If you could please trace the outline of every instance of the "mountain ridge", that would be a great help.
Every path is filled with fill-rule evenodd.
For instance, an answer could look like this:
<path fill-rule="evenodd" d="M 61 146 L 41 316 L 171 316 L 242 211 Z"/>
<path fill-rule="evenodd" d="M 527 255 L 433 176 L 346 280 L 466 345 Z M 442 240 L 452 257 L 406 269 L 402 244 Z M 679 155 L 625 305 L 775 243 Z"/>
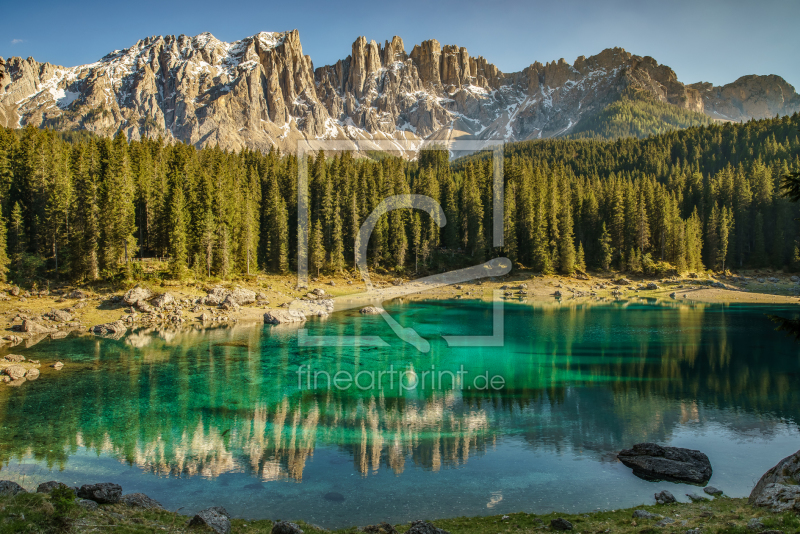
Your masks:
<path fill-rule="evenodd" d="M 261 33 L 227 44 L 207 32 L 194 36 L 150 36 L 128 48 L 112 52 L 94 63 L 68 68 L 16 57 L 0 62 L 0 126 L 48 126 L 63 130 L 87 130 L 106 136 L 122 130 L 129 139 L 158 135 L 200 146 L 217 145 L 224 149 L 292 149 L 303 139 L 376 140 L 402 140 L 417 143 L 422 140 L 485 139 L 516 141 L 567 135 L 581 129 L 577 124 L 595 117 L 629 90 L 645 91 L 655 101 L 719 120 L 738 121 L 790 114 L 800 110 L 800 95 L 778 75 L 747 75 L 721 87 L 705 82 L 681 84 L 673 70 L 648 56 L 637 56 L 617 47 L 589 57 L 579 56 L 571 65 L 564 60 L 533 63 L 519 72 L 504 73 L 482 56 L 471 57 L 466 48 L 428 40 L 414 46 L 409 54 L 400 36 L 380 44 L 360 36 L 345 59 L 315 69 L 311 58 L 303 53 L 298 31 Z"/>

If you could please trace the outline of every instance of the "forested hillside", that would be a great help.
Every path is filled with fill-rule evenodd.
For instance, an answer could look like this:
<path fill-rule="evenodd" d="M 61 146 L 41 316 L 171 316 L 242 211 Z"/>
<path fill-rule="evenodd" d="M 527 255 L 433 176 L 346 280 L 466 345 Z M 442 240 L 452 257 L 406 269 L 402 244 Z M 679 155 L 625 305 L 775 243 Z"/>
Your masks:
<path fill-rule="evenodd" d="M 628 138 L 613 141 L 556 139 L 509 144 L 505 150 L 505 249 L 491 249 L 491 160 L 481 153 L 449 164 L 443 151 L 427 151 L 412 163 L 395 157 L 355 158 L 348 154 L 326 158 L 321 154 L 309 160 L 311 227 L 311 272 L 352 269 L 355 237 L 361 224 L 382 199 L 391 194 L 416 193 L 431 196 L 441 202 L 448 222 L 442 229 L 424 212 L 396 211 L 383 217 L 370 240 L 369 265 L 410 275 L 441 270 L 503 254 L 536 271 L 569 273 L 578 268 L 657 272 L 752 267 L 798 268 L 798 207 L 780 196 L 780 177 L 800 167 L 800 116 L 678 130 L 641 140 Z M 258 271 L 287 272 L 297 265 L 297 158 L 274 151 L 264 154 L 247 150 L 236 153 L 152 140 L 130 141 L 27 128 L 22 130 L 0 129 L 0 209 L 0 267 L 15 280 L 90 280 L 118 276 L 140 276 L 139 257 L 169 257 L 171 277 L 229 277 Z"/>

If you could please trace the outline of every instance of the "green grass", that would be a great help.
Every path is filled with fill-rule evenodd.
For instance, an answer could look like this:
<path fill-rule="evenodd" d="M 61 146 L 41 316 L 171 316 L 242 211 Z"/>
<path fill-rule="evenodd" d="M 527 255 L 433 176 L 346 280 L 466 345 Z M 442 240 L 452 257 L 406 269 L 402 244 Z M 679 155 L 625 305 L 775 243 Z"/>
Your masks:
<path fill-rule="evenodd" d="M 682 534 L 690 529 L 701 529 L 704 534 L 755 534 L 746 527 L 750 518 L 758 518 L 765 526 L 765 530 L 779 530 L 787 533 L 800 531 L 800 519 L 793 513 L 773 514 L 766 510 L 751 507 L 745 499 L 721 498 L 698 503 L 640 506 L 635 508 L 580 514 L 529 514 L 524 512 L 483 517 L 463 517 L 431 521 L 438 527 L 454 534 L 519 534 L 551 531 L 550 521 L 560 516 L 573 524 L 575 534 L 650 534 Z M 45 533 L 66 532 L 84 533 L 95 532 L 110 532 L 126 534 L 142 534 L 156 532 L 180 533 L 211 532 L 201 527 L 186 527 L 189 517 L 174 512 L 135 509 L 122 505 L 101 505 L 97 511 L 88 511 L 70 502 L 66 504 L 47 495 L 37 494 L 21 494 L 13 497 L 0 497 L 0 534 L 31 532 Z M 256 520 L 232 519 L 232 533 L 241 534 L 269 533 L 274 525 L 271 520 Z M 663 528 L 654 527 L 657 520 L 633 519 L 633 509 L 642 509 L 673 518 L 675 522 Z M 307 534 L 327 533 L 326 529 L 296 521 Z M 358 534 L 357 527 L 336 530 L 333 534 Z M 409 529 L 410 524 L 396 525 L 398 532 L 402 534 Z M 373 523 L 379 523 L 383 518 L 375 517 Z"/>

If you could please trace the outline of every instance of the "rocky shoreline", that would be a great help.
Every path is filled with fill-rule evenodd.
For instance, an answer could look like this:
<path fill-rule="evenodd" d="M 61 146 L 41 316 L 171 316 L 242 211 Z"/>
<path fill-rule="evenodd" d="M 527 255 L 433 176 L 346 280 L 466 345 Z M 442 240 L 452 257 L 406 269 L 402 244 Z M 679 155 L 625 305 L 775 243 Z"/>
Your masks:
<path fill-rule="evenodd" d="M 773 273 L 725 274 L 713 275 L 689 273 L 681 277 L 631 279 L 611 273 L 596 275 L 578 273 L 573 276 L 540 276 L 522 270 L 503 277 L 483 279 L 461 284 L 427 285 L 419 281 L 373 276 L 374 287 L 367 292 L 350 277 L 312 281 L 311 288 L 299 286 L 292 276 L 259 276 L 247 286 L 233 283 L 208 287 L 197 284 L 164 283 L 156 290 L 142 284 L 123 291 L 101 290 L 95 292 L 85 289 L 65 287 L 35 292 L 25 291 L 16 286 L 0 287 L 0 322 L 5 322 L 5 335 L 0 336 L 0 350 L 21 346 L 30 347 L 45 339 L 62 339 L 75 332 L 120 340 L 130 329 L 145 327 L 160 328 L 206 328 L 229 324 L 250 323 L 274 324 L 300 323 L 311 317 L 328 315 L 338 309 L 352 308 L 361 315 L 381 313 L 380 303 L 399 298 L 410 300 L 441 299 L 473 299 L 492 300 L 498 295 L 506 301 L 548 306 L 609 302 L 619 300 L 656 299 L 668 303 L 752 303 L 797 304 L 800 297 L 800 276 Z M 19 378 L 36 379 L 33 362 L 23 363 L 26 373 L 18 377 L 20 369 L 6 370 L 16 362 L 0 360 L 0 383 L 20 385 Z"/>
<path fill-rule="evenodd" d="M 780 462 L 761 477 L 747 500 L 727 498 L 722 490 L 707 485 L 702 489 L 705 495 L 687 494 L 691 503 L 678 503 L 670 491 L 662 490 L 654 494 L 655 503 L 626 510 L 599 511 L 592 514 L 530 514 L 522 512 L 510 515 L 455 519 L 432 522 L 419 520 L 403 525 L 384 523 L 346 529 L 341 532 L 364 532 L 370 534 L 423 534 L 480 533 L 526 531 L 573 531 L 610 533 L 627 532 L 651 533 L 660 530 L 693 534 L 742 531 L 757 534 L 781 534 L 799 526 L 800 502 L 800 450 Z M 197 529 L 222 534 L 237 532 L 269 532 L 273 534 L 303 534 L 307 532 L 330 532 L 324 528 L 300 522 L 236 519 L 221 506 L 210 506 L 188 517 L 167 511 L 159 502 L 142 493 L 123 494 L 121 485 L 108 482 L 72 487 L 57 481 L 42 482 L 30 493 L 14 481 L 0 480 L 0 525 L 17 525 L 20 530 L 36 530 L 39 525 L 14 510 L 25 505 L 55 503 L 45 509 L 73 532 L 94 532 L 100 521 L 116 525 L 124 532 L 149 532 L 169 529 L 173 532 L 190 532 Z M 687 454 L 687 450 L 650 444 L 637 444 L 631 449 L 620 452 L 620 457 L 643 456 L 662 459 L 661 474 L 650 470 L 648 475 L 674 480 L 674 462 L 690 464 L 702 459 L 696 454 Z M 609 528 L 595 530 L 599 524 Z"/>

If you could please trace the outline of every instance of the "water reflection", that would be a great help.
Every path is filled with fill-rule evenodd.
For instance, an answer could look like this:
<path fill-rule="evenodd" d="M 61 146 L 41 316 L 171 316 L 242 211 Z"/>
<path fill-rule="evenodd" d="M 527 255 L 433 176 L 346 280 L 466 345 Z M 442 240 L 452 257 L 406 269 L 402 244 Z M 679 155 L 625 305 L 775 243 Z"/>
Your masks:
<path fill-rule="evenodd" d="M 380 317 L 337 316 L 309 325 L 314 335 L 378 333 L 393 344 L 389 350 L 297 347 L 293 330 L 235 326 L 206 330 L 139 330 L 118 341 L 83 336 L 39 344 L 22 353 L 29 358 L 66 361 L 68 367 L 18 389 L 0 388 L 0 460 L 4 464 L 29 458 L 42 465 L 62 469 L 82 449 L 100 452 L 158 476 L 216 478 L 227 473 L 243 473 L 264 482 L 284 480 L 302 481 L 317 448 L 334 448 L 364 478 L 386 471 L 399 476 L 417 468 L 433 473 L 462 466 L 478 455 L 489 458 L 502 440 L 517 440 L 532 452 L 557 454 L 576 453 L 598 462 L 613 462 L 616 451 L 640 441 L 668 442 L 688 428 L 718 428 L 731 437 L 767 439 L 795 424 L 800 404 L 798 350 L 791 340 L 774 331 L 762 308 L 750 306 L 695 306 L 643 303 L 591 305 L 506 306 L 506 345 L 501 348 L 448 348 L 438 335 L 489 334 L 492 308 L 481 302 L 396 304 L 391 310 L 401 324 L 411 324 L 433 344 L 430 354 L 421 354 L 395 340 Z M 400 368 L 457 370 L 462 364 L 472 373 L 502 374 L 507 384 L 502 391 L 478 391 L 455 388 L 403 392 L 376 387 L 368 391 L 298 390 L 297 365 L 335 372 Z M 769 308 L 790 315 L 794 308 Z"/>

